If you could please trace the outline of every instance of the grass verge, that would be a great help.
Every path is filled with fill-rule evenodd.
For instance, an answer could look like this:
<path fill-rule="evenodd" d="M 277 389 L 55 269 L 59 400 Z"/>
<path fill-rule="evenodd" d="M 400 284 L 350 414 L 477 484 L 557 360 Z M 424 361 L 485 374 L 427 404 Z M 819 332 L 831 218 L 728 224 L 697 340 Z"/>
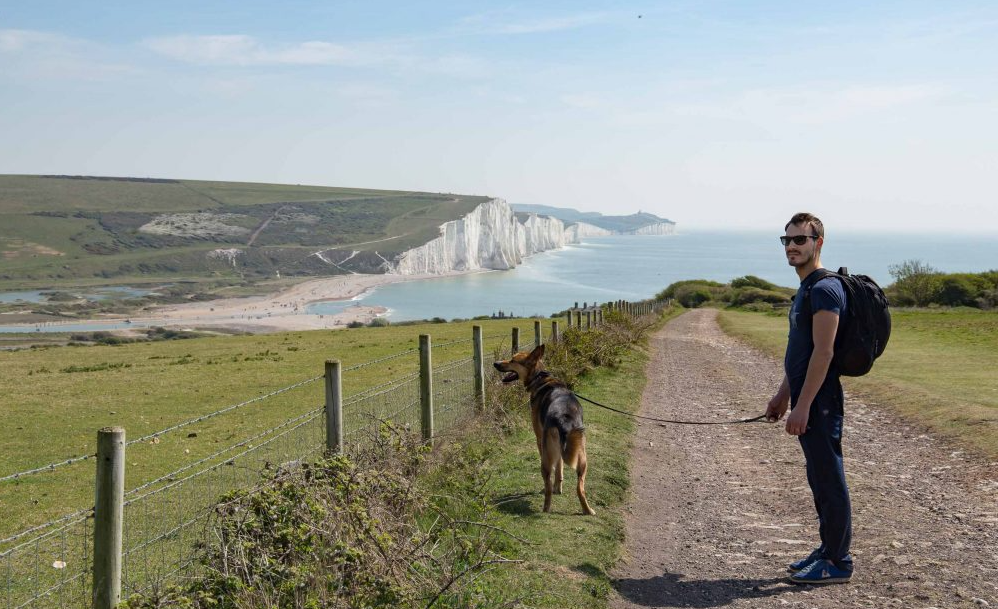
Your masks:
<path fill-rule="evenodd" d="M 484 463 L 481 474 L 489 477 L 489 497 L 496 510 L 495 525 L 513 532 L 523 540 L 506 543 L 506 557 L 521 561 L 479 579 L 482 594 L 498 603 L 518 601 L 529 607 L 606 607 L 612 590 L 610 571 L 619 560 L 625 533 L 623 509 L 629 493 L 629 465 L 635 420 L 584 403 L 589 464 L 586 487 L 587 496 L 596 516 L 583 516 L 575 493 L 576 473 L 566 468 L 563 494 L 554 496 L 551 513 L 543 513 L 543 485 L 535 439 L 529 420 L 528 396 L 524 391 L 516 425 L 506 437 L 482 436 L 472 437 L 461 449 L 467 457 Z M 636 411 L 646 382 L 645 369 L 649 355 L 641 343 L 629 349 L 617 366 L 592 369 L 573 388 L 579 394 L 630 412 Z M 656 327 L 682 312 L 683 308 L 668 309 Z"/>
<path fill-rule="evenodd" d="M 887 349 L 870 374 L 864 377 L 842 379 L 846 390 L 871 403 L 888 406 L 910 421 L 923 425 L 943 436 L 998 458 L 998 353 L 998 312 L 973 309 L 955 308 L 934 310 L 893 310 L 893 330 Z M 720 325 L 728 334 L 742 339 L 775 357 L 782 357 L 786 342 L 787 322 L 783 316 L 724 309 L 719 316 Z"/>

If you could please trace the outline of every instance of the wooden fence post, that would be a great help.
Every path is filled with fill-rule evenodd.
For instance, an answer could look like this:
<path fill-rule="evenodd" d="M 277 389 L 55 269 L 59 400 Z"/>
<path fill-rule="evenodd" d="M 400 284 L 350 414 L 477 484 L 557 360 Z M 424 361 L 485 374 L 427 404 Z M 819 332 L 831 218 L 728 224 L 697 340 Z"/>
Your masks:
<path fill-rule="evenodd" d="M 484 356 L 482 327 L 479 325 L 473 325 L 473 355 L 474 377 L 474 393 L 476 403 L 479 409 L 483 409 L 485 404 Z"/>
<path fill-rule="evenodd" d="M 592 330 L 593 326 L 592 311 L 587 309 L 586 314 L 586 329 L 588 330 Z"/>
<path fill-rule="evenodd" d="M 125 464 L 125 429 L 120 427 L 106 427 L 98 431 L 94 520 L 93 593 L 93 609 L 112 609 L 118 605 L 121 599 L 122 539 L 123 507 Z"/>
<path fill-rule="evenodd" d="M 421 426 L 423 442 L 431 442 L 434 432 L 434 419 L 432 385 L 432 367 L 431 336 L 424 334 L 419 336 L 420 378 Z"/>
<path fill-rule="evenodd" d="M 539 346 L 543 343 L 541 327 L 541 322 L 538 320 L 534 320 L 534 333 L 535 341 L 534 343 L 535 347 Z"/>
<path fill-rule="evenodd" d="M 343 424 L 342 401 L 342 369 L 340 360 L 325 360 L 325 389 L 326 399 L 325 403 L 326 423 L 326 450 L 332 453 L 341 453 L 343 449 Z"/>
<path fill-rule="evenodd" d="M 581 330 L 582 328 L 582 312 L 578 310 L 576 312 L 576 321 L 575 325 L 577 329 Z"/>
<path fill-rule="evenodd" d="M 511 333 L 511 349 L 513 354 L 518 353 L 520 348 L 520 342 L 519 327 L 513 327 Z"/>
<path fill-rule="evenodd" d="M 559 339 L 559 322 L 556 320 L 552 320 L 551 336 L 550 339 L 553 342 L 557 342 Z"/>
<path fill-rule="evenodd" d="M 570 329 L 572 328 L 573 314 L 572 310 L 570 309 L 567 313 L 567 328 Z"/>

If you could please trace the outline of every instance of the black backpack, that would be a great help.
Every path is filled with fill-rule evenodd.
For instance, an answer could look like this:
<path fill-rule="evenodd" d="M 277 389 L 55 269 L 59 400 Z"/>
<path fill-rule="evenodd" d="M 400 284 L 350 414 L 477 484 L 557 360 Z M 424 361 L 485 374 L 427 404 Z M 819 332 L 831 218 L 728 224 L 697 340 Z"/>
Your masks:
<path fill-rule="evenodd" d="M 847 297 L 847 309 L 845 317 L 840 319 L 832 364 L 842 376 L 863 376 L 870 371 L 875 360 L 884 352 L 891 333 L 891 318 L 888 301 L 883 291 L 873 279 L 864 275 L 849 275 L 846 268 L 842 266 L 837 273 L 823 268 L 805 292 L 802 311 L 807 311 L 809 321 L 811 316 L 810 290 L 817 281 L 829 276 L 838 277 Z"/>

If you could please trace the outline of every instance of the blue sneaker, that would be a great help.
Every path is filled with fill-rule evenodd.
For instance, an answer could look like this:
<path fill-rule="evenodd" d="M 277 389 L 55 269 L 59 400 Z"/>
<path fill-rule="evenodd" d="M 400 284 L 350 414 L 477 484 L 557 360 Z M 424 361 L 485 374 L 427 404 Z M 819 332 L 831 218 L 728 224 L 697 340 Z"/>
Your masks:
<path fill-rule="evenodd" d="M 788 569 L 791 573 L 795 573 L 803 569 L 813 562 L 823 557 L 824 550 L 821 546 L 814 550 L 806 557 L 791 563 L 788 565 Z"/>
<path fill-rule="evenodd" d="M 820 559 L 810 563 L 807 567 L 789 577 L 791 582 L 797 584 L 819 584 L 846 583 L 850 581 L 852 575 L 852 571 L 838 568 L 832 561 L 825 559 Z"/>

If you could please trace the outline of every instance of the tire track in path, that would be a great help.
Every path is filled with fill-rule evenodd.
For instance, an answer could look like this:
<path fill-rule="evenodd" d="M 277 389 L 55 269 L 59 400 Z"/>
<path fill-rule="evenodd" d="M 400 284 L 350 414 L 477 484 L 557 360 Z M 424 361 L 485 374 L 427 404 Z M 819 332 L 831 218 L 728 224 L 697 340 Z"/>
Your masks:
<path fill-rule="evenodd" d="M 654 607 L 903 607 L 907 608 L 998 607 L 998 464 L 962 452 L 872 404 L 865 404 L 847 394 L 843 445 L 853 505 L 855 574 L 850 584 L 819 587 L 789 585 L 785 564 L 807 554 L 817 543 L 817 528 L 798 441 L 784 432 L 782 422 L 718 426 L 679 426 L 640 421 L 632 450 L 631 497 L 626 518 L 625 558 L 613 573 L 618 593 L 611 603 L 613 608 Z M 652 417 L 703 420 L 739 418 L 761 414 L 782 376 L 780 363 L 725 335 L 716 324 L 716 310 L 692 310 L 669 323 L 651 338 L 652 357 L 640 413 Z"/>

